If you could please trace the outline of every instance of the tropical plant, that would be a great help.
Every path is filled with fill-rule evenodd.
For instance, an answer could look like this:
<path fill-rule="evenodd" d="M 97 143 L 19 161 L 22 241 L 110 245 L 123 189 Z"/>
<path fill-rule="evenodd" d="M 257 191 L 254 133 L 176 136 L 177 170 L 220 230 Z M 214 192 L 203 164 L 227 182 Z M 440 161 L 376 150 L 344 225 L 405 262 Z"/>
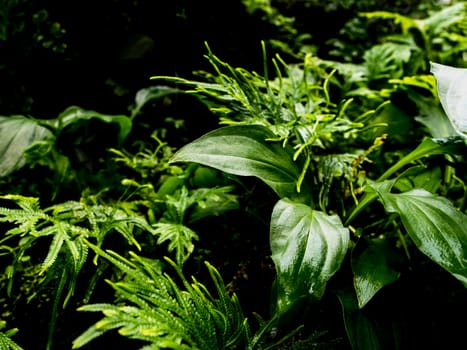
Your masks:
<path fill-rule="evenodd" d="M 269 332 L 273 331 L 274 320 L 266 322 L 257 315 L 260 326 L 257 332 L 252 336 L 248 320 L 243 314 L 242 308 L 236 295 L 229 292 L 216 268 L 207 262 L 205 263 L 216 294 L 212 293 L 206 285 L 193 278 L 191 282 L 186 279 L 179 265 L 168 258 L 163 261 L 145 258 L 130 252 L 131 258 L 127 259 L 112 251 L 104 251 L 96 246 L 89 244 L 98 255 L 110 262 L 124 273 L 123 279 L 117 282 L 107 281 L 116 290 L 116 303 L 87 304 L 79 308 L 80 311 L 95 312 L 102 312 L 104 317 L 74 340 L 73 348 L 80 348 L 106 332 L 117 329 L 120 334 L 131 339 L 142 340 L 146 345 L 140 349 L 207 349 L 272 349 L 279 346 L 296 333 L 299 328 L 276 340 L 269 339 Z M 179 282 L 173 279 L 164 269 L 167 264 L 176 272 Z"/>
<path fill-rule="evenodd" d="M 209 52 L 207 56 L 217 73 L 208 83 L 170 77 L 154 77 L 193 87 L 187 90 L 209 106 L 212 111 L 221 115 L 221 123 L 230 125 L 210 132 L 186 145 L 176 152 L 171 162 L 199 163 L 234 175 L 256 177 L 266 183 L 280 199 L 273 209 L 270 222 L 270 246 L 277 275 L 274 287 L 273 316 L 291 321 L 290 313 L 295 315 L 300 304 L 321 300 L 327 284 L 334 274 L 340 270 L 346 258 L 351 262 L 353 291 L 343 286 L 337 292 L 346 315 L 364 308 L 382 288 L 398 279 L 401 270 L 394 267 L 393 260 L 410 259 L 411 251 L 416 248 L 467 286 L 465 226 L 467 222 L 464 204 L 465 192 L 463 175 L 459 172 L 466 149 L 464 143 L 451 134 L 441 139 L 430 137 L 425 128 L 417 135 L 418 143 L 411 149 L 404 145 L 394 153 L 392 162 L 382 159 L 381 149 L 389 136 L 380 128 L 397 120 L 397 106 L 389 99 L 403 84 L 396 80 L 391 81 L 389 73 L 379 74 L 376 79 L 386 79 L 374 93 L 359 93 L 363 106 L 376 105 L 375 110 L 352 109 L 352 98 L 334 101 L 332 94 L 334 70 L 328 73 L 320 65 L 319 60 L 305 59 L 303 65 L 287 65 L 278 57 L 273 61 L 277 78 L 270 81 L 266 63 L 264 78 L 240 68 L 235 69 Z M 379 343 L 374 329 L 365 320 L 346 317 L 346 322 L 355 324 L 347 327 L 353 348 Z M 423 77 L 405 81 L 406 92 L 412 86 L 425 87 L 433 96 L 434 78 L 429 85 L 422 82 L 431 80 Z M 461 186 L 460 198 L 441 194 Z M 441 156 L 446 165 L 430 165 L 429 158 Z M 368 66 L 362 65 L 348 69 L 351 77 Z M 464 126 L 465 115 L 457 116 L 455 127 Z M 441 171 L 453 174 L 451 178 L 441 179 Z M 367 329 L 372 335 L 364 340 L 363 329 Z M 377 122 L 385 114 L 384 125 Z M 397 76 L 406 77 L 403 69 Z M 458 107 L 463 104 L 454 96 Z M 385 211 L 376 209 L 381 203 Z M 446 117 L 437 121 L 443 125 Z M 414 97 L 407 93 L 408 100 Z"/>

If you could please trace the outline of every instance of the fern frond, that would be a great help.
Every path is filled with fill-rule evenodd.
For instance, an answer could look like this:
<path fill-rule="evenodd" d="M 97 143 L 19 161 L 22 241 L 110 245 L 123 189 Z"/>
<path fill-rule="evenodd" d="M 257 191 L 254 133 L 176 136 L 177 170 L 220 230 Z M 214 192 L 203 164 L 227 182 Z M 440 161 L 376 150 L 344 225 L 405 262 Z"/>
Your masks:
<path fill-rule="evenodd" d="M 63 244 L 65 240 L 66 233 L 62 231 L 60 225 L 57 225 L 54 230 L 55 234 L 49 247 L 48 252 L 46 257 L 42 263 L 41 274 L 45 272 L 50 269 L 50 268 L 55 262 L 61 250 Z"/>
<path fill-rule="evenodd" d="M 82 347 L 90 342 L 94 339 L 97 338 L 105 333 L 106 331 L 98 329 L 95 325 L 94 325 L 90 327 L 72 342 L 72 349 L 77 349 L 81 347 Z"/>
<path fill-rule="evenodd" d="M 222 296 L 223 301 L 219 304 L 217 299 L 205 286 L 193 279 L 193 283 L 189 283 L 183 274 L 179 265 L 169 259 L 165 259 L 176 271 L 181 283 L 177 283 L 166 273 L 162 271 L 160 264 L 132 253 L 131 261 L 119 256 L 114 252 L 109 251 L 105 252 L 94 246 L 93 249 L 104 258 L 122 268 L 126 275 L 122 281 L 108 283 L 115 289 L 120 305 L 106 304 L 87 305 L 78 309 L 84 311 L 101 311 L 104 317 L 75 340 L 73 348 L 78 348 L 101 334 L 97 331 L 117 329 L 122 336 L 149 342 L 145 349 L 180 349 L 221 350 L 245 347 L 248 341 L 247 323 L 238 305 L 229 305 L 229 299 L 219 274 L 212 273 L 216 277 L 217 293 Z M 237 303 L 238 299 L 232 298 L 230 303 Z M 234 314 L 226 313 L 230 309 Z"/>
<path fill-rule="evenodd" d="M 175 251 L 176 261 L 180 264 L 182 264 L 194 250 L 193 240 L 198 240 L 199 238 L 195 232 L 183 224 L 173 223 L 166 223 L 161 222 L 154 224 L 153 234 L 158 235 L 157 243 L 161 244 L 167 241 L 169 242 L 168 247 L 169 252 Z"/>
<path fill-rule="evenodd" d="M 17 344 L 11 339 L 12 336 L 17 333 L 18 329 L 15 328 L 4 331 L 3 330 L 6 326 L 6 322 L 2 320 L 0 320 L 0 350 L 22 350 L 24 349 Z"/>

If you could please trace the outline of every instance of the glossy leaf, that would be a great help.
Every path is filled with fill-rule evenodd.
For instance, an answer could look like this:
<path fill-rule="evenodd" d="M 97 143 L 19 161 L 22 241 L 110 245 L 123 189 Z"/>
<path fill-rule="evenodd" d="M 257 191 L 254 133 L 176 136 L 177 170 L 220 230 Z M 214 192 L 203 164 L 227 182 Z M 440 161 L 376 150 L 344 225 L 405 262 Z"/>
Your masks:
<path fill-rule="evenodd" d="M 339 268 L 347 252 L 349 240 L 349 231 L 342 224 L 338 216 L 316 211 L 304 204 L 294 202 L 287 199 L 282 199 L 274 207 L 271 220 L 270 237 L 271 250 L 277 273 L 277 311 L 280 315 L 288 310 L 304 298 L 321 299 L 327 282 Z"/>
<path fill-rule="evenodd" d="M 384 183 L 372 185 L 385 206 L 386 211 L 398 213 L 407 232 L 418 248 L 422 252 L 457 278 L 467 287 L 467 216 L 456 209 L 448 199 L 432 194 L 424 189 L 414 189 L 405 193 L 395 194 L 390 193 L 383 187 Z"/>
<path fill-rule="evenodd" d="M 36 120 L 17 115 L 8 117 L 0 116 L 0 177 L 4 177 L 21 168 L 26 164 L 26 158 L 24 157 L 24 153 L 34 142 L 44 140 L 53 137 L 52 132 L 39 124 Z"/>
<path fill-rule="evenodd" d="M 437 80 L 438 92 L 441 104 L 453 126 L 456 131 L 465 138 L 467 137 L 467 69 L 448 66 L 432 62 L 431 65 L 431 71 Z"/>
<path fill-rule="evenodd" d="M 399 273 L 390 267 L 390 259 L 392 252 L 385 241 L 378 239 L 370 241 L 368 246 L 363 251 L 352 254 L 352 268 L 354 276 L 354 286 L 356 293 L 359 308 L 363 308 L 381 288 L 397 280 Z"/>
<path fill-rule="evenodd" d="M 193 162 L 212 167 L 231 174 L 243 176 L 254 176 L 260 179 L 270 186 L 281 198 L 285 197 L 294 198 L 298 197 L 296 189 L 296 183 L 300 175 L 301 169 L 292 159 L 292 149 L 283 147 L 280 143 L 268 141 L 276 137 L 268 128 L 258 125 L 244 125 L 240 126 L 230 126 L 221 128 L 208 133 L 180 149 L 171 160 L 171 162 Z M 308 183 L 303 183 L 301 190 L 303 200 L 308 200 L 309 191 L 306 187 Z"/>

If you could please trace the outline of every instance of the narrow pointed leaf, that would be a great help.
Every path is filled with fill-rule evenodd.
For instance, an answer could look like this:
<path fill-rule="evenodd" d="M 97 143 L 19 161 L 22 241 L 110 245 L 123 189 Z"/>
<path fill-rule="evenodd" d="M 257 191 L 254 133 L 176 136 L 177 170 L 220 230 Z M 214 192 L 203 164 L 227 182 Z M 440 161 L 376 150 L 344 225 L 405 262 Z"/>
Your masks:
<path fill-rule="evenodd" d="M 172 158 L 171 162 L 193 162 L 203 164 L 231 174 L 243 176 L 254 176 L 260 179 L 270 186 L 281 197 L 297 198 L 296 184 L 301 172 L 299 165 L 292 160 L 293 154 L 291 149 L 282 147 L 281 143 L 268 141 L 276 137 L 270 130 L 265 127 L 257 125 L 248 125 L 246 126 L 229 126 L 212 131 L 180 149 Z M 308 184 L 304 183 L 301 191 L 303 199 L 310 192 L 307 188 Z"/>
<path fill-rule="evenodd" d="M 279 314 L 288 310 L 297 302 L 305 298 L 321 299 L 327 282 L 339 268 L 348 249 L 349 237 L 349 231 L 342 224 L 338 216 L 334 215 L 328 215 L 322 212 L 313 210 L 310 206 L 284 199 L 278 202 L 273 210 L 271 221 L 270 241 L 272 253 L 272 258 L 275 264 L 277 273 L 277 310 Z"/>
<path fill-rule="evenodd" d="M 387 179 L 403 167 L 419 159 L 435 155 L 446 154 L 465 154 L 466 149 L 465 144 L 460 137 L 449 137 L 451 138 L 439 139 L 426 138 L 411 152 L 405 156 L 392 166 L 382 175 L 378 179 L 379 182 Z"/>
<path fill-rule="evenodd" d="M 422 252 L 457 278 L 467 287 L 467 216 L 456 209 L 448 199 L 432 194 L 424 189 L 416 189 L 400 194 L 393 194 L 386 191 L 378 184 L 371 185 L 376 191 L 384 204 L 386 211 L 398 213 L 407 232 L 418 248 Z"/>

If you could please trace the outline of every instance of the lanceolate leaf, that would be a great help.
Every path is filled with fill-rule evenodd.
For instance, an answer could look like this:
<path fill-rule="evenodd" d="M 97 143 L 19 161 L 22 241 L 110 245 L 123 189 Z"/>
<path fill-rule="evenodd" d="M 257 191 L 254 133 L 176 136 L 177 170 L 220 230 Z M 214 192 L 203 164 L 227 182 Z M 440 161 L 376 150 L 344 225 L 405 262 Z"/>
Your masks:
<path fill-rule="evenodd" d="M 422 252 L 457 278 L 467 287 L 467 216 L 456 209 L 448 199 L 432 194 L 424 189 L 416 189 L 400 194 L 393 194 L 386 191 L 378 184 L 371 185 L 376 191 L 384 204 L 386 211 L 398 213 L 407 232 L 418 248 Z"/>
<path fill-rule="evenodd" d="M 257 125 L 243 125 L 241 126 L 229 126 L 212 131 L 180 149 L 172 158 L 171 162 L 193 162 L 212 167 L 231 174 L 243 176 L 256 176 L 271 187 L 281 198 L 285 197 L 294 198 L 298 197 L 296 189 L 296 183 L 302 169 L 292 160 L 293 154 L 291 149 L 282 147 L 281 143 L 268 141 L 276 137 L 270 130 L 265 127 Z M 306 188 L 307 183 L 303 183 L 301 190 L 303 200 L 309 200 L 305 197 L 311 192 Z"/>
<path fill-rule="evenodd" d="M 36 120 L 24 117 L 25 116 L 12 116 L 8 117 L 0 116 L 0 177 L 6 176 L 25 165 L 26 159 L 23 155 L 25 150 L 35 142 L 52 137 L 52 132 L 39 124 Z"/>
<path fill-rule="evenodd" d="M 349 231 L 342 224 L 338 216 L 334 215 L 330 216 L 320 211 L 316 211 L 304 204 L 293 202 L 287 199 L 283 199 L 278 202 L 273 210 L 271 222 L 270 241 L 272 253 L 272 258 L 275 264 L 277 273 L 277 312 L 281 314 L 291 308 L 296 303 L 304 298 L 313 298 L 318 299 L 322 297 L 327 282 L 339 268 L 347 251 L 349 240 Z"/>

